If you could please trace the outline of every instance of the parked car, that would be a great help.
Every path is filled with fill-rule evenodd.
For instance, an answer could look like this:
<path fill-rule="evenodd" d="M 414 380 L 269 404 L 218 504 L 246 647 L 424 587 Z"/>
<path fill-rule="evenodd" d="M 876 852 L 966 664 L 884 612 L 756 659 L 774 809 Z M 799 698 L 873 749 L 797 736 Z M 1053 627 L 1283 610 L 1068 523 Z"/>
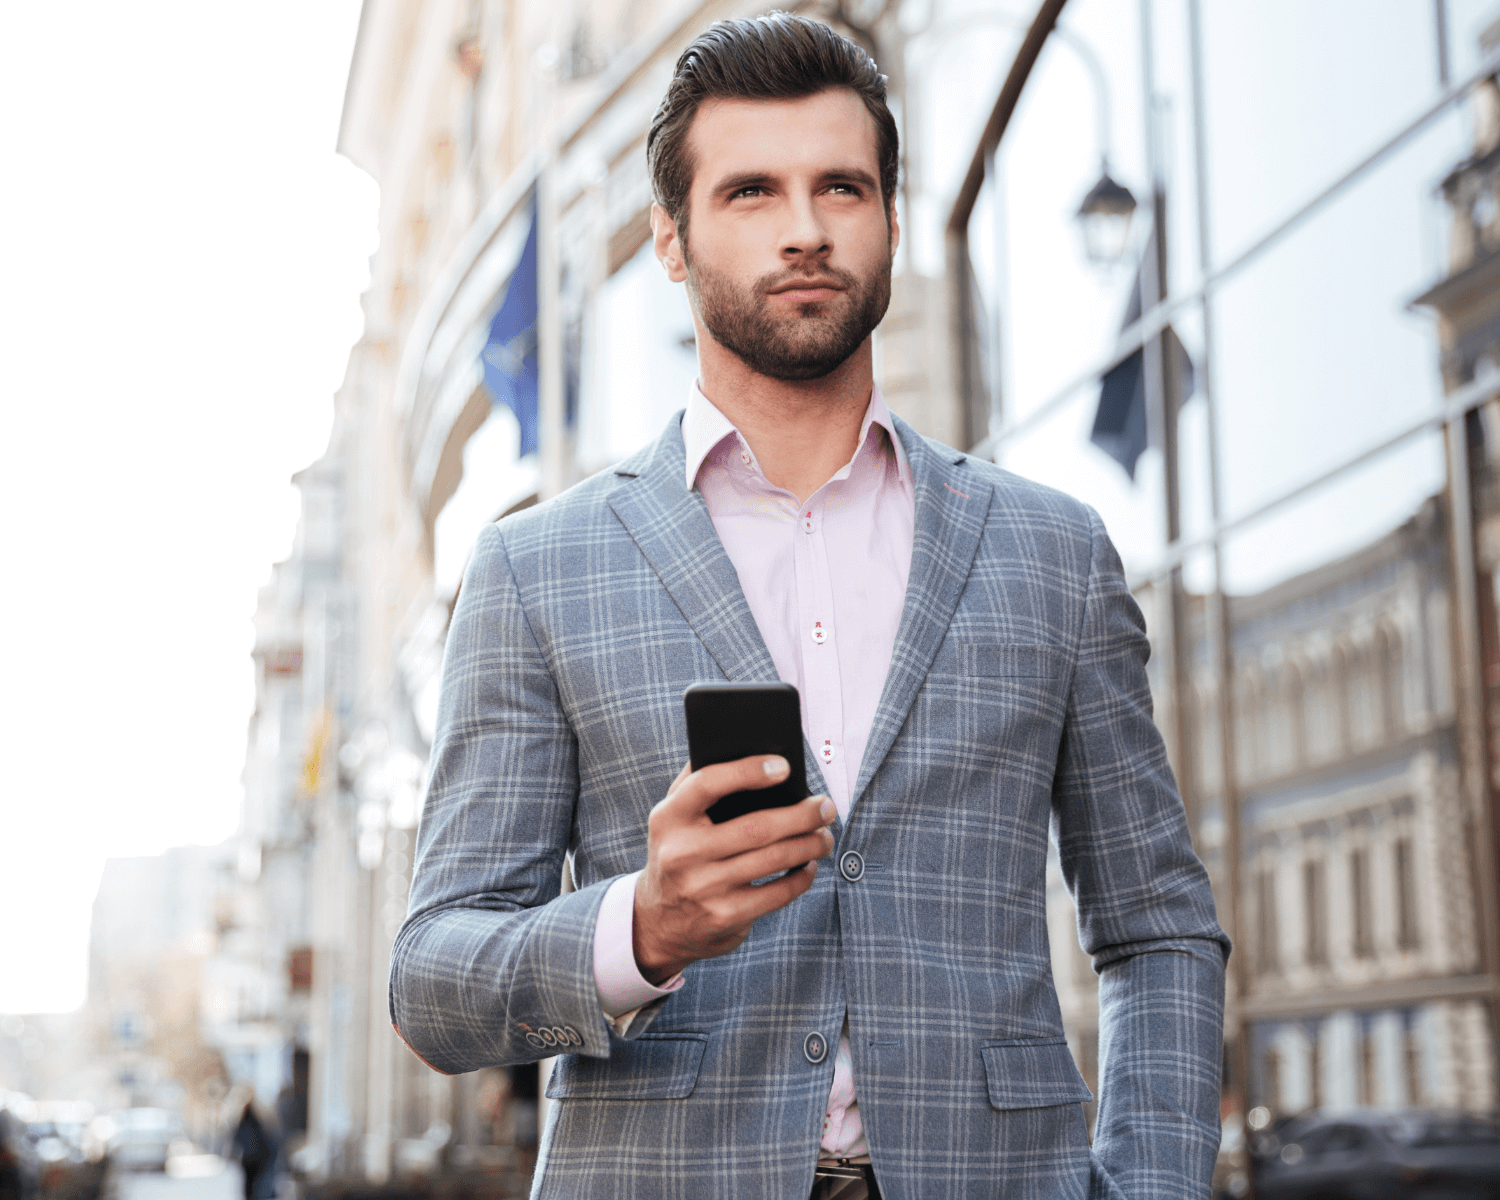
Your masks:
<path fill-rule="evenodd" d="M 107 1141 L 107 1153 L 112 1164 L 118 1169 L 165 1171 L 173 1142 L 181 1138 L 180 1124 L 173 1114 L 160 1108 L 133 1108 L 114 1113 L 110 1119 L 115 1129 Z"/>
<path fill-rule="evenodd" d="M 1500 1195 L 1500 1124 L 1493 1118 L 1463 1113 L 1365 1110 L 1335 1113 L 1314 1111 L 1281 1123 L 1257 1137 L 1252 1145 L 1257 1200 L 1493 1200 Z"/>

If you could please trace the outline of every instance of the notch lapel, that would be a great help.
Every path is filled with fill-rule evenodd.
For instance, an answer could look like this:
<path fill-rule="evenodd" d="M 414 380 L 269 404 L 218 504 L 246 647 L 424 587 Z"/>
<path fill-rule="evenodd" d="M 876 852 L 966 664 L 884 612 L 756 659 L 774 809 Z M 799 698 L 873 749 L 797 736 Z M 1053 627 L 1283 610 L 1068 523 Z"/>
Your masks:
<path fill-rule="evenodd" d="M 685 455 L 677 414 L 654 446 L 616 467 L 616 473 L 630 479 L 611 493 L 607 501 L 689 624 L 729 681 L 778 682 L 775 665 L 748 605 L 736 571 L 722 545 L 700 492 L 684 487 Z"/>
<path fill-rule="evenodd" d="M 989 510 L 992 488 L 974 472 L 959 469 L 967 456 L 931 445 L 904 422 L 894 418 L 913 475 L 915 504 L 913 548 L 908 583 L 890 665 L 850 804 L 854 807 L 888 753 L 922 685 L 968 579 Z"/>
<path fill-rule="evenodd" d="M 608 503 L 726 679 L 735 682 L 780 682 L 775 665 L 700 492 L 684 486 L 685 456 L 678 413 L 655 444 L 619 465 L 614 471 L 627 480 L 610 494 Z M 805 776 L 812 794 L 826 793 L 827 785 L 804 735 Z"/>

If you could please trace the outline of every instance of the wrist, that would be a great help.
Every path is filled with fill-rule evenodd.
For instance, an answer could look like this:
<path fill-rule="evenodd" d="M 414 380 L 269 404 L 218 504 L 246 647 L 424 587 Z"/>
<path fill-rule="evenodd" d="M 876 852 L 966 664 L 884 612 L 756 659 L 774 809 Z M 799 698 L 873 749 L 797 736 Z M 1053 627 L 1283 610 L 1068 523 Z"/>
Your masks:
<path fill-rule="evenodd" d="M 659 987 L 665 982 L 681 972 L 692 961 L 675 956 L 669 951 L 658 946 L 656 940 L 652 935 L 652 923 L 648 905 L 643 905 L 640 893 L 641 884 L 638 880 L 632 920 L 632 946 L 636 967 L 643 979 L 654 987 Z"/>

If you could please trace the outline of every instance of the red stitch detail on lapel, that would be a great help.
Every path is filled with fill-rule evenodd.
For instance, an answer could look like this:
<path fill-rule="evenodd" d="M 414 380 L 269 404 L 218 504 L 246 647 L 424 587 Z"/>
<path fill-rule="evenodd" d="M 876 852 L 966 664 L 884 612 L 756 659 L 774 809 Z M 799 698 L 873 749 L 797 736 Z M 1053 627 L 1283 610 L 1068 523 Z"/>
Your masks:
<path fill-rule="evenodd" d="M 948 490 L 965 499 L 972 499 L 969 495 L 960 491 L 944 481 L 943 486 Z"/>

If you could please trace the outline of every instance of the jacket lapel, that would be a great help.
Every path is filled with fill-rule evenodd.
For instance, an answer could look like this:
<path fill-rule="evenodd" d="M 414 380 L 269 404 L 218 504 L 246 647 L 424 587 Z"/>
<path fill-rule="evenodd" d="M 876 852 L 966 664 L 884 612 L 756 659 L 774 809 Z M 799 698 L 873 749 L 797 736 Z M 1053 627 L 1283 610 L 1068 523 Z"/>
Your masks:
<path fill-rule="evenodd" d="M 684 485 L 685 457 L 678 414 L 653 446 L 615 467 L 616 474 L 629 479 L 611 493 L 608 502 L 687 621 L 729 681 L 777 682 L 776 668 L 746 600 L 735 569 L 723 547 L 700 492 Z"/>
<path fill-rule="evenodd" d="M 915 515 L 913 549 L 908 582 L 891 662 L 851 801 L 856 803 L 889 751 L 925 679 L 967 581 L 985 525 L 993 489 L 973 471 L 962 469 L 966 455 L 930 444 L 903 421 L 894 418 L 914 480 Z"/>

